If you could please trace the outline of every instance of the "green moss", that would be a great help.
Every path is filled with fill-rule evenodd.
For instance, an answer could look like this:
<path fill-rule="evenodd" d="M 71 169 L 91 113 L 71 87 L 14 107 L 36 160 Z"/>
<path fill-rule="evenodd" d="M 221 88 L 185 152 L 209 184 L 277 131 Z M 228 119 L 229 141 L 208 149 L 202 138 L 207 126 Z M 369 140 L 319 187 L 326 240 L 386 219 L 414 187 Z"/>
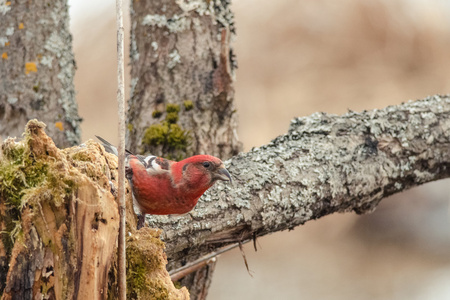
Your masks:
<path fill-rule="evenodd" d="M 127 299 L 137 299 L 140 292 L 147 288 L 146 281 L 146 268 L 145 264 L 144 259 L 137 250 L 133 247 L 127 246 L 126 252 L 127 262 L 126 260 L 127 268 L 126 280 L 127 282 Z"/>
<path fill-rule="evenodd" d="M 190 100 L 185 100 L 183 103 L 186 111 L 189 111 L 193 109 L 194 107 L 193 102 Z"/>
<path fill-rule="evenodd" d="M 15 209 L 11 210 L 11 209 L 4 215 L 0 215 L 0 223 L 4 223 L 4 230 L 0 232 L 1 241 L 2 241 L 7 257 L 10 257 L 14 244 L 14 242 L 19 236 L 22 232 L 19 210 Z"/>
<path fill-rule="evenodd" d="M 170 147 L 177 150 L 184 150 L 187 148 L 188 144 L 188 135 L 186 131 L 181 128 L 178 124 L 170 124 L 169 134 L 167 137 L 167 142 Z"/>
<path fill-rule="evenodd" d="M 166 120 L 169 124 L 173 124 L 177 123 L 178 119 L 178 113 L 176 112 L 169 112 L 171 113 L 167 113 Z"/>
<path fill-rule="evenodd" d="M 153 118 L 157 118 L 161 117 L 162 113 L 161 111 L 156 110 L 152 112 L 152 116 Z"/>
<path fill-rule="evenodd" d="M 86 162 L 91 162 L 92 160 L 91 156 L 87 154 L 87 153 L 83 151 L 78 151 L 80 152 L 75 152 L 74 154 L 70 156 L 71 159 Z"/>
<path fill-rule="evenodd" d="M 154 124 L 147 128 L 145 132 L 144 131 L 144 136 L 142 142 L 147 145 L 155 146 L 160 145 L 165 143 L 169 130 L 168 124 L 164 122 L 161 124 Z"/>
<path fill-rule="evenodd" d="M 147 299 L 151 299 L 162 300 L 169 299 L 169 292 L 164 283 L 162 280 L 154 280 L 151 282 L 149 294 L 150 298 L 145 298 Z"/>
<path fill-rule="evenodd" d="M 24 141 L 20 143 L 6 141 L 2 147 L 3 156 L 0 162 L 0 197 L 4 199 L 8 209 L 14 208 L 20 210 L 30 201 L 40 201 L 44 200 L 51 201 L 58 207 L 63 202 L 65 196 L 72 193 L 76 186 L 74 179 L 72 178 L 63 162 L 57 161 L 52 157 L 45 157 L 37 159 L 35 157 L 25 145 L 29 145 L 29 137 L 26 135 Z"/>
<path fill-rule="evenodd" d="M 127 272 L 126 276 L 127 284 L 127 299 L 168 299 L 169 293 L 164 282 L 160 280 L 155 275 L 160 270 L 164 269 L 165 265 L 158 254 L 158 253 L 162 253 L 163 244 L 159 238 L 152 236 L 145 236 L 145 240 L 136 240 L 132 237 L 128 237 L 127 240 L 126 256 Z"/>
<path fill-rule="evenodd" d="M 72 195 L 76 188 L 76 183 L 74 179 L 68 174 L 58 171 L 57 163 L 51 167 L 51 172 L 48 172 L 45 183 L 40 189 L 48 192 L 46 193 L 41 193 L 39 189 L 37 189 L 25 194 L 25 202 L 32 198 L 38 201 L 46 200 L 47 201 L 51 201 L 57 208 L 64 203 L 68 195 Z"/>
<path fill-rule="evenodd" d="M 169 104 L 171 103 L 167 104 L 166 108 L 166 112 L 169 113 L 178 113 L 180 110 L 180 106 L 177 104 Z"/>
<path fill-rule="evenodd" d="M 173 283 L 175 287 L 175 288 L 180 289 L 183 287 L 179 281 L 174 281 Z"/>
<path fill-rule="evenodd" d="M 27 192 L 35 188 L 44 182 L 48 170 L 48 166 L 40 161 L 34 160 L 29 151 L 25 146 L 25 142 L 17 143 L 11 139 L 7 139 L 2 146 L 2 151 L 3 155 L 0 160 L 0 204 L 4 213 L 0 215 L 0 223 L 4 226 L 0 236 L 1 240 L 6 252 L 6 257 L 10 257 L 15 240 L 20 239 L 23 233 L 21 219 L 21 210 L 24 204 L 23 199 Z M 27 141 L 27 136 L 24 140 Z"/>
<path fill-rule="evenodd" d="M 177 124 L 171 124 L 164 120 L 161 124 L 154 124 L 147 128 L 145 132 L 142 140 L 142 144 L 146 147 L 146 150 L 152 149 L 154 147 L 162 146 L 162 150 L 165 156 L 166 157 L 171 159 L 176 158 L 182 158 L 181 154 L 175 152 L 186 152 L 189 144 L 190 137 L 189 132 L 183 129 Z"/>
<path fill-rule="evenodd" d="M 22 145 L 18 144 L 17 150 L 9 148 L 7 151 L 4 151 L 4 158 L 0 163 L 0 193 L 7 203 L 17 208 L 21 208 L 22 204 L 22 198 L 28 189 L 34 188 L 44 181 L 48 173 L 48 165 L 39 161 L 35 161 L 31 158 L 29 153 L 25 153 Z"/>
<path fill-rule="evenodd" d="M 127 126 L 128 131 L 132 132 L 134 128 L 134 126 L 130 123 L 128 123 Z"/>
<path fill-rule="evenodd" d="M 166 157 L 166 158 L 180 160 L 187 156 L 187 151 L 190 139 L 190 134 L 179 125 L 177 123 L 179 119 L 180 105 L 176 104 L 169 104 L 166 105 L 166 118 L 159 123 L 149 126 L 144 132 L 142 140 L 143 151 Z M 192 101 L 187 100 L 183 102 L 186 110 L 192 109 L 193 105 Z M 155 114 L 160 112 L 155 110 L 152 114 L 155 118 Z"/>
<path fill-rule="evenodd" d="M 3 158 L 3 160 L 16 161 L 23 158 L 22 157 L 23 155 L 25 150 L 25 146 L 21 143 L 9 142 L 11 143 L 5 143 L 2 148 Z"/>

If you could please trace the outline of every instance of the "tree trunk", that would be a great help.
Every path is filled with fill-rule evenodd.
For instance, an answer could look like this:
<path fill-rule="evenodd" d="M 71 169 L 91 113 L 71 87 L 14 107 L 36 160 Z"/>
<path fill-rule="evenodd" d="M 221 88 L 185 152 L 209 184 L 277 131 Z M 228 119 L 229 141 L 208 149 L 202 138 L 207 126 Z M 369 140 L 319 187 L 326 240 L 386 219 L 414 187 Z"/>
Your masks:
<path fill-rule="evenodd" d="M 195 154 L 210 154 L 226 159 L 238 153 L 242 147 L 237 136 L 237 118 L 233 101 L 234 95 L 233 81 L 235 62 L 230 43 L 235 34 L 232 14 L 229 7 L 229 1 L 198 1 L 190 3 L 171 0 L 132 1 L 131 14 L 131 63 L 132 93 L 129 103 L 128 120 L 129 127 L 128 150 L 140 152 L 147 152 L 177 160 Z M 214 262 L 181 280 L 181 284 L 189 288 L 192 299 L 205 299 L 207 294 L 214 268 Z"/>
<path fill-rule="evenodd" d="M 156 1 L 133 1 L 131 9 L 131 74 L 132 88 L 128 114 L 129 134 L 127 148 L 132 151 L 145 152 L 177 159 L 194 154 L 210 154 L 224 158 L 228 158 L 238 153 L 242 149 L 236 133 L 237 121 L 233 100 L 234 95 L 233 80 L 235 64 L 230 42 L 234 34 L 233 16 L 229 9 L 228 1 L 198 1 L 191 3 L 172 0 L 158 0 Z"/>
<path fill-rule="evenodd" d="M 73 81 L 75 66 L 72 50 L 72 38 L 69 32 L 68 6 L 66 0 L 46 1 L 41 0 L 33 1 L 20 0 L 3 2 L 0 7 L 0 137 L 19 136 L 29 119 L 38 118 L 48 124 L 48 133 L 59 147 L 73 146 L 80 143 L 80 118 L 77 111 Z"/>

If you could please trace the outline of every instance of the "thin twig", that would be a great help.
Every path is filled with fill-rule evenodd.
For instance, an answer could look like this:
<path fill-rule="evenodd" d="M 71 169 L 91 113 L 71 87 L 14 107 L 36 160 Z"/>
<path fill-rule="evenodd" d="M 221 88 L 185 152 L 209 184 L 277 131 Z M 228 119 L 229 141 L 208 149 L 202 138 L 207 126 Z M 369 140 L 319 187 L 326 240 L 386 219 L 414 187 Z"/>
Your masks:
<path fill-rule="evenodd" d="M 238 243 L 241 254 L 244 260 L 245 265 L 248 273 L 252 278 L 254 276 L 252 275 L 250 270 L 249 267 L 245 254 L 243 247 L 243 244 L 240 242 Z"/>
<path fill-rule="evenodd" d="M 207 265 L 216 261 L 216 257 L 209 258 L 211 259 L 201 261 L 194 265 L 192 265 L 188 268 L 186 268 L 181 271 L 177 272 L 170 276 L 172 281 L 177 281 L 190 274 L 194 272 Z"/>
<path fill-rule="evenodd" d="M 117 71 L 118 81 L 117 98 L 118 106 L 119 128 L 118 161 L 118 201 L 120 220 L 118 247 L 118 275 L 119 297 L 120 300 L 126 300 L 126 262 L 125 227 L 125 187 L 124 189 L 125 181 L 125 108 L 124 85 L 124 34 L 122 0 L 116 0 L 116 13 L 117 35 Z"/>
<path fill-rule="evenodd" d="M 195 271 L 208 264 L 215 261 L 217 256 L 221 254 L 231 250 L 237 247 L 241 247 L 240 245 L 247 243 L 252 240 L 249 239 L 242 242 L 236 243 L 222 248 L 216 251 L 204 256 L 177 269 L 173 270 L 169 272 L 172 281 L 176 281 Z M 248 265 L 244 255 L 243 254 L 245 264 L 248 271 L 251 277 L 250 271 L 248 269 Z M 242 248 L 241 251 L 242 253 Z"/>

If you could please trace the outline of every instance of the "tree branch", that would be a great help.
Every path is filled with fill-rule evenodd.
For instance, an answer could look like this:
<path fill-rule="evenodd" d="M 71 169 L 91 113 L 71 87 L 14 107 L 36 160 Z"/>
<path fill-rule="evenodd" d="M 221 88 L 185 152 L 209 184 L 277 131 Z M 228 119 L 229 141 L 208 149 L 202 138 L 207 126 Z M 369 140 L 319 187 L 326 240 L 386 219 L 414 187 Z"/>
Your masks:
<path fill-rule="evenodd" d="M 308 221 L 336 212 L 347 212 L 354 211 L 358 214 L 372 212 L 384 197 L 427 182 L 450 176 L 450 96 L 434 96 L 426 99 L 387 108 L 359 113 L 350 112 L 342 116 L 317 113 L 309 117 L 294 119 L 287 134 L 278 137 L 269 144 L 235 156 L 226 163 L 233 178 L 233 185 L 218 184 L 202 197 L 194 211 L 184 217 L 150 216 L 150 226 L 163 228 L 170 270 L 196 256 L 210 252 L 224 245 L 282 230 L 291 229 Z"/>

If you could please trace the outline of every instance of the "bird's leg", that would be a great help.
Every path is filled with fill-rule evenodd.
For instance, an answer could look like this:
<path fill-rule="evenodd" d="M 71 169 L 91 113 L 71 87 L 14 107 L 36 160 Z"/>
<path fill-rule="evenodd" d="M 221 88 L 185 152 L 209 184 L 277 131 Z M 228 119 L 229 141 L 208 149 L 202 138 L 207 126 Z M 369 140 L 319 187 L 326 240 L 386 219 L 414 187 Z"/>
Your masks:
<path fill-rule="evenodd" d="M 145 223 L 145 218 L 146 214 L 144 213 L 142 213 L 138 215 L 137 230 L 142 229 L 140 228 L 144 227 Z"/>
<path fill-rule="evenodd" d="M 110 187 L 110 191 L 112 195 L 117 196 L 117 191 L 112 181 L 109 181 Z"/>

